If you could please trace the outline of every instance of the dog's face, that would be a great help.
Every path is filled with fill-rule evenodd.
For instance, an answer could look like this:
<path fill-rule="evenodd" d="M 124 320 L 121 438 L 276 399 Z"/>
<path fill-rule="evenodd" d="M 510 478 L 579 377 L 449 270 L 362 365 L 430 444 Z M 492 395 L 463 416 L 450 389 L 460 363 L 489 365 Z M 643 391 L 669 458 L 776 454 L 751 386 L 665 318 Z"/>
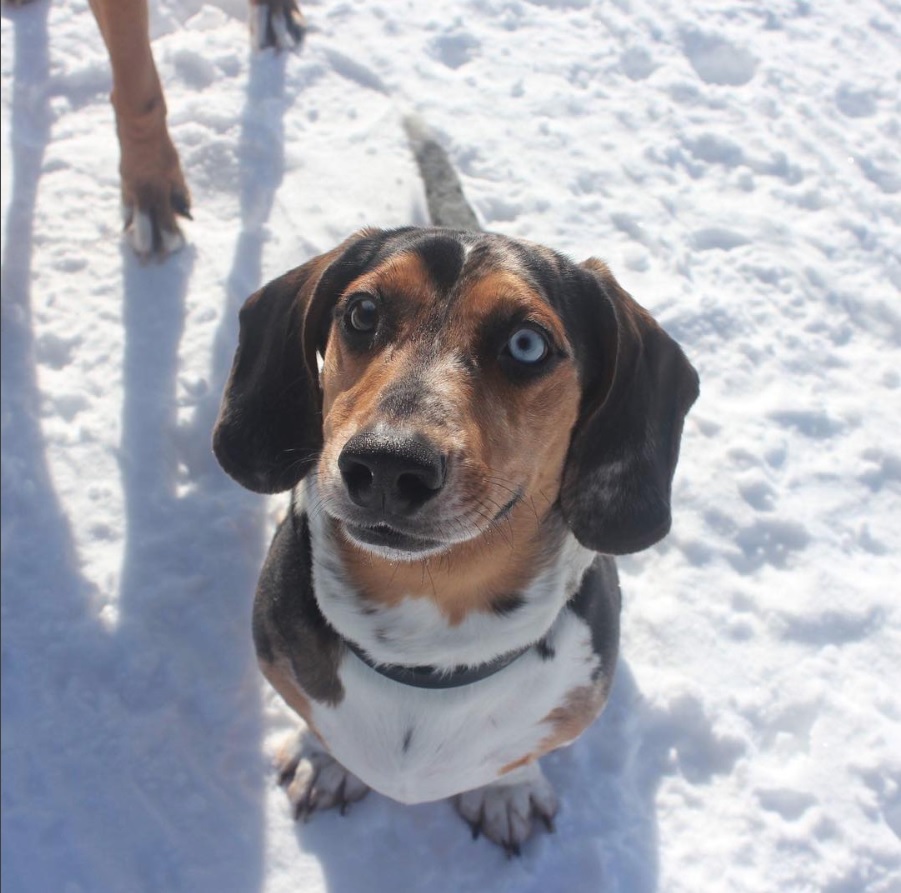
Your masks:
<path fill-rule="evenodd" d="M 242 313 L 241 339 L 213 442 L 224 468 L 250 489 L 268 492 L 290 488 L 314 467 L 320 504 L 356 547 L 395 560 L 421 558 L 485 537 L 497 525 L 531 517 L 535 524 L 557 511 L 585 546 L 614 553 L 640 549 L 662 537 L 669 527 L 669 492 L 684 416 L 697 394 L 697 377 L 679 349 L 596 260 L 579 266 L 546 249 L 491 235 L 405 228 L 390 232 L 365 232 L 267 286 L 249 300 Z M 324 356 L 320 374 L 315 354 Z"/>
<path fill-rule="evenodd" d="M 520 504 L 541 518 L 557 500 L 570 437 L 579 411 L 580 389 L 572 347 L 561 319 L 520 270 L 493 250 L 478 251 L 448 236 L 434 236 L 386 257 L 350 283 L 335 307 L 322 369 L 323 449 L 317 467 L 317 488 L 324 508 L 357 545 L 393 559 L 420 557 L 487 534 L 490 528 L 517 515 Z"/>

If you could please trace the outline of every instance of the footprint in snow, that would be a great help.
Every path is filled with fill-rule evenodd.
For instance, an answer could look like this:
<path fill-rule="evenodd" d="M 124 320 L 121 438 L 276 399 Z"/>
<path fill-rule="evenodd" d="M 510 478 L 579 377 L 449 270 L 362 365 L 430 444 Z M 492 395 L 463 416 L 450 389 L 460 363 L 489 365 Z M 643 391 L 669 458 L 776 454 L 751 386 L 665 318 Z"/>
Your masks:
<path fill-rule="evenodd" d="M 430 44 L 428 50 L 431 56 L 451 69 L 458 69 L 471 60 L 480 49 L 481 44 L 473 35 L 463 31 L 452 31 L 441 35 L 433 39 Z"/>
<path fill-rule="evenodd" d="M 685 53 L 695 71 L 706 83 L 719 85 L 740 86 L 749 82 L 754 76 L 757 65 L 757 59 L 747 50 L 718 35 L 712 35 L 693 30 L 683 32 L 682 40 Z"/>

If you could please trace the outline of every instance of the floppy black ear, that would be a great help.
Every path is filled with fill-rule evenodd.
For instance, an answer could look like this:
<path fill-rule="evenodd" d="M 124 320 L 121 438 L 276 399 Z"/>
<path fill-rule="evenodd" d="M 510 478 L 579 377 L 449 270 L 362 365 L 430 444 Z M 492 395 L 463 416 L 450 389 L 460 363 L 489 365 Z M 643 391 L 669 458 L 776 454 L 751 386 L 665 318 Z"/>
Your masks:
<path fill-rule="evenodd" d="M 366 255 L 355 248 L 360 241 L 375 234 L 366 230 L 330 252 L 316 258 L 274 280 L 247 299 L 240 312 L 239 342 L 213 434 L 213 450 L 223 469 L 241 485 L 260 494 L 282 492 L 296 486 L 314 465 L 322 446 L 321 401 L 315 350 L 324 348 L 328 313 L 348 283 L 359 273 Z"/>
<path fill-rule="evenodd" d="M 610 554 L 628 554 L 645 548 L 664 538 L 671 525 L 670 495 L 685 415 L 699 394 L 698 376 L 677 343 L 621 288 L 603 262 L 591 260 L 581 265 L 578 288 L 582 291 L 583 343 L 593 335 L 593 347 L 581 349 L 582 357 L 583 398 L 580 416 L 573 433 L 564 471 L 561 500 L 564 517 L 578 540 L 589 549 Z"/>

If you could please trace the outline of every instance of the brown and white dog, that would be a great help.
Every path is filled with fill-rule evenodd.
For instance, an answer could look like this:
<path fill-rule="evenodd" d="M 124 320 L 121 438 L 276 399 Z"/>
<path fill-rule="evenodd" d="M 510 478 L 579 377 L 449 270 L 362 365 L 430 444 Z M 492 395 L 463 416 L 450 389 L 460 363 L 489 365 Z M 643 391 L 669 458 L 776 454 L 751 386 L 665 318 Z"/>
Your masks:
<path fill-rule="evenodd" d="M 276 533 L 259 581 L 253 616 L 255 645 L 264 674 L 312 731 L 283 760 L 282 775 L 298 816 L 356 800 L 372 788 L 407 804 L 452 796 L 465 820 L 511 852 L 518 852 L 536 816 L 550 824 L 558 803 L 537 762 L 543 754 L 572 741 L 597 717 L 607 700 L 618 650 L 620 595 L 613 555 L 638 551 L 661 539 L 670 527 L 670 492 L 685 414 L 698 395 L 698 377 L 679 347 L 595 259 L 579 265 L 548 249 L 494 234 L 404 227 L 393 231 L 362 230 L 335 249 L 274 280 L 248 299 L 241 313 L 240 340 L 213 439 L 219 463 L 243 486 L 265 494 L 293 489 L 291 511 Z"/>
<path fill-rule="evenodd" d="M 149 37 L 147 0 L 89 0 L 110 56 L 113 79 L 112 101 L 120 146 L 120 168 L 123 215 L 126 238 L 140 257 L 164 256 L 183 247 L 184 241 L 176 216 L 190 218 L 190 197 L 178 156 L 167 129 L 165 99 L 152 54 Z M 250 19 L 252 42 L 255 47 L 291 48 L 299 44 L 304 32 L 304 21 L 295 0 L 250 0 Z"/>

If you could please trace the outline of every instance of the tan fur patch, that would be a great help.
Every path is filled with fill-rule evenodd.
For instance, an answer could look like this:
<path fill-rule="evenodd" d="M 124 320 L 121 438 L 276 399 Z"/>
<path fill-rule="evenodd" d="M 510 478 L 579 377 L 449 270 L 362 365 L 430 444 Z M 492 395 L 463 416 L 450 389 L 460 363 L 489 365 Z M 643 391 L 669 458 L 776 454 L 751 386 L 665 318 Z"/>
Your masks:
<path fill-rule="evenodd" d="M 539 535 L 539 527 L 530 507 L 520 505 L 496 528 L 474 539 L 455 546 L 439 557 L 420 561 L 398 563 L 385 561 L 342 539 L 340 548 L 345 567 L 353 583 L 367 600 L 382 607 L 393 607 L 409 596 L 430 598 L 453 626 L 461 623 L 471 611 L 490 611 L 493 600 L 512 594 L 525 587 L 546 564 L 549 550 Z"/>
<path fill-rule="evenodd" d="M 513 308 L 527 307 L 534 321 L 539 323 L 549 329 L 561 343 L 567 343 L 566 334 L 562 324 L 558 317 L 542 298 L 518 275 L 512 271 L 503 269 L 491 271 L 471 284 L 464 298 L 464 318 L 468 324 L 468 333 L 470 337 L 474 335 L 474 331 L 488 315 L 507 305 Z"/>
<path fill-rule="evenodd" d="M 533 755 L 527 753 L 527 755 L 519 759 L 505 765 L 499 770 L 498 775 L 501 776 L 509 773 L 530 764 L 534 761 Z"/>
<path fill-rule="evenodd" d="M 575 740 L 597 717 L 605 703 L 606 691 L 605 685 L 599 684 L 582 686 L 573 689 L 568 693 L 564 703 L 550 711 L 543 721 L 552 725 L 552 730 L 541 742 L 535 757 L 540 757 Z"/>

